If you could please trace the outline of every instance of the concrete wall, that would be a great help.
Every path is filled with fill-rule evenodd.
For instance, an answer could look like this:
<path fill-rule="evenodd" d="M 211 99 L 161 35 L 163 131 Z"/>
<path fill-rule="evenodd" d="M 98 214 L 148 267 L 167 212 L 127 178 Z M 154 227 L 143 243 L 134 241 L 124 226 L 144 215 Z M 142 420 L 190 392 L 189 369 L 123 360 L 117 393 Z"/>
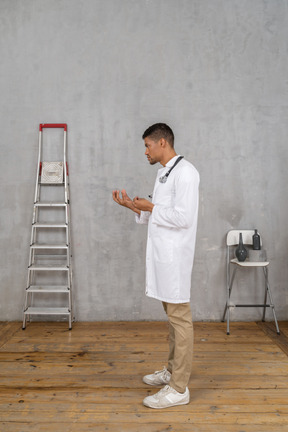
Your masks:
<path fill-rule="evenodd" d="M 141 136 L 145 128 L 158 121 L 166 122 L 175 130 L 176 150 L 197 166 L 201 176 L 201 192 L 197 246 L 193 277 L 192 302 L 194 320 L 220 320 L 225 302 L 225 233 L 232 228 L 258 228 L 266 244 L 270 261 L 270 278 L 279 319 L 288 319 L 287 293 L 288 281 L 288 208 L 287 195 L 288 173 L 288 0 L 0 0 L 1 167 L 0 264 L 0 320 L 21 320 L 25 288 L 36 169 L 39 122 L 67 122 L 68 126 L 76 320 L 121 320 L 164 319 L 161 304 L 144 296 L 146 227 L 136 226 L 133 214 L 118 206 L 111 199 L 112 189 L 126 187 L 130 195 L 147 196 L 152 190 L 156 168 L 147 163 Z M 260 310 L 235 310 L 233 319 L 260 319 Z M 251 276 L 252 286 L 248 290 L 249 296 L 256 299 L 261 280 Z M 243 276 L 237 285 L 245 299 L 245 280 Z"/>

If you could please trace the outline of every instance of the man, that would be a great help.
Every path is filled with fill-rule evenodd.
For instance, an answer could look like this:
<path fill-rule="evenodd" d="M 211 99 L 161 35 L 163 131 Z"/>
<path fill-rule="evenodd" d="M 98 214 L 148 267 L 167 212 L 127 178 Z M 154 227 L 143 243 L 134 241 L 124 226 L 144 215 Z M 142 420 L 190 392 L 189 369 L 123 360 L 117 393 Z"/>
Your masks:
<path fill-rule="evenodd" d="M 143 138 L 146 149 L 145 154 L 151 166 L 159 162 L 163 167 L 158 170 L 151 202 L 145 199 L 136 197 L 132 200 L 123 188 L 121 197 L 119 190 L 113 191 L 113 198 L 115 202 L 136 212 L 136 223 L 148 223 L 148 232 L 146 256 L 146 295 L 162 301 L 169 323 L 169 350 L 168 365 L 161 371 L 157 371 L 153 374 L 144 376 L 143 380 L 146 384 L 158 386 L 165 385 L 159 392 L 152 396 L 146 397 L 143 402 L 145 406 L 152 408 L 162 408 L 189 403 L 190 397 L 188 387 L 192 364 L 193 346 L 193 326 L 190 305 L 191 274 L 194 256 L 197 223 L 198 205 L 199 174 L 193 165 L 177 154 L 174 149 L 174 134 L 170 127 L 162 123 L 151 125 L 144 133 Z"/>

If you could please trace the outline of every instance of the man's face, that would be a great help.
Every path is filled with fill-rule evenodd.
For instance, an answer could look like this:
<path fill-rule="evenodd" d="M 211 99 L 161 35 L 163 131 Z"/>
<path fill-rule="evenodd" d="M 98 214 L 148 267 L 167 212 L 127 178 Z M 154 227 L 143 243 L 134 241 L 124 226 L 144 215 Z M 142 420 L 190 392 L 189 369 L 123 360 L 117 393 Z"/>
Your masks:
<path fill-rule="evenodd" d="M 145 154 L 150 164 L 153 165 L 160 161 L 162 155 L 162 151 L 161 140 L 155 141 L 148 137 L 147 136 L 144 140 L 145 148 L 146 146 Z"/>

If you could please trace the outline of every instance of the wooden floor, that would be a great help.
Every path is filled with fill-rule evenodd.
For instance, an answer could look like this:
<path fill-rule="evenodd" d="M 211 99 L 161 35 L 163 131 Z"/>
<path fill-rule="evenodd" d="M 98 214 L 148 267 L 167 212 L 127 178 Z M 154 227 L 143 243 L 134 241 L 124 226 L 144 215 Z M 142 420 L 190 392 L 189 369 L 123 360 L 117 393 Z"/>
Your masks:
<path fill-rule="evenodd" d="M 87 431 L 104 432 L 250 432 L 288 432 L 288 359 L 287 355 L 288 323 L 280 323 L 281 337 L 275 335 L 273 324 L 241 323 L 231 323 L 231 335 L 227 337 L 225 323 L 195 323 L 195 347 L 193 372 L 190 383 L 191 403 L 187 405 L 163 410 L 153 410 L 142 406 L 142 398 L 158 390 L 142 383 L 142 375 L 161 369 L 166 364 L 167 348 L 167 324 L 162 322 L 75 323 L 71 332 L 66 323 L 30 323 L 23 332 L 20 323 L 0 323 L 0 432 L 7 432 L 77 432 Z"/>

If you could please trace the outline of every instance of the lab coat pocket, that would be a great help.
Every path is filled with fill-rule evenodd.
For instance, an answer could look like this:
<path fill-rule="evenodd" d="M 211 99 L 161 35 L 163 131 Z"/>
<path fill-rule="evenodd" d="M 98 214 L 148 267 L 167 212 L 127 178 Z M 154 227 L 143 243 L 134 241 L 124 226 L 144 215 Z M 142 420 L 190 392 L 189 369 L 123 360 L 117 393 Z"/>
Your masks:
<path fill-rule="evenodd" d="M 154 237 L 153 242 L 154 247 L 153 248 L 153 253 L 155 261 L 156 261 L 160 263 L 172 263 L 173 259 L 173 253 L 174 245 L 173 240 L 166 238 L 158 237 Z"/>

